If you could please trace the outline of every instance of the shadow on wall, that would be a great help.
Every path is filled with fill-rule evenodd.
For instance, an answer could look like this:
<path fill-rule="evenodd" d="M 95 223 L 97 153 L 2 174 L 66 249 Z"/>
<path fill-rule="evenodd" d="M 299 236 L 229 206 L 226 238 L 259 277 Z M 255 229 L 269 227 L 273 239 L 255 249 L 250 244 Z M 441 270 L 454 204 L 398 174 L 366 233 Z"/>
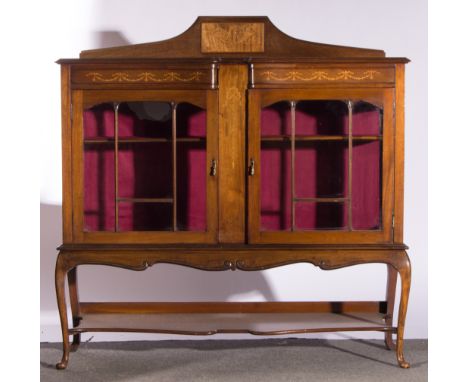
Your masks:
<path fill-rule="evenodd" d="M 118 46 L 129 45 L 130 41 L 119 31 L 97 31 L 93 33 L 93 38 L 95 42 L 97 49 L 102 48 L 114 47 Z"/>
<path fill-rule="evenodd" d="M 57 252 L 56 248 L 61 244 L 62 234 L 62 210 L 60 205 L 50 205 L 41 203 L 40 210 L 40 305 L 41 311 L 49 311 L 58 309 L 55 296 L 55 288 L 54 279 L 55 265 Z"/>

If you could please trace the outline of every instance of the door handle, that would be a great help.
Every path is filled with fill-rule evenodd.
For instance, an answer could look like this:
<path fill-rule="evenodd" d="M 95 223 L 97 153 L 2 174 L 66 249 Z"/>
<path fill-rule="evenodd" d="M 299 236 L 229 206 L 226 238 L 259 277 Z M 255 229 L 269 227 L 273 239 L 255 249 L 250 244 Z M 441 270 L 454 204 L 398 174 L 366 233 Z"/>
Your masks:
<path fill-rule="evenodd" d="M 254 158 L 253 160 L 251 157 L 250 162 L 248 169 L 248 174 L 249 176 L 253 176 L 255 173 L 255 163 Z"/>
<path fill-rule="evenodd" d="M 212 159 L 211 163 L 210 172 L 210 176 L 216 176 L 217 170 L 217 163 L 216 159 Z"/>

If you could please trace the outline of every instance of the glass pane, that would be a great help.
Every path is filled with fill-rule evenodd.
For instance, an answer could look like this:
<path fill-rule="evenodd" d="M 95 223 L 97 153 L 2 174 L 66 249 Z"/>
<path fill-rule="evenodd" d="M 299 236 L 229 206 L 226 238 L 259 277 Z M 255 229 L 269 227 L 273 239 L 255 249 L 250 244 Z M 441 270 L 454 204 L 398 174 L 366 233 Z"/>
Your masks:
<path fill-rule="evenodd" d="M 120 143 L 118 155 L 118 190 L 120 198 L 172 198 L 172 146 L 169 142 L 165 143 L 153 142 L 141 142 L 137 143 Z"/>
<path fill-rule="evenodd" d="M 352 228 L 355 230 L 375 230 L 380 228 L 381 224 L 381 191 L 382 141 L 353 142 L 352 192 Z"/>
<path fill-rule="evenodd" d="M 206 111 L 188 103 L 183 103 L 177 106 L 177 135 L 178 139 L 177 148 L 177 229 L 183 231 L 206 231 L 206 183 L 207 179 L 206 146 Z"/>
<path fill-rule="evenodd" d="M 172 203 L 137 203 L 119 202 L 119 218 L 118 223 L 119 227 L 119 231 L 172 231 Z"/>
<path fill-rule="evenodd" d="M 119 113 L 119 139 L 123 139 L 133 137 L 160 138 L 165 138 L 170 139 L 172 134 L 172 107 L 170 103 L 166 102 L 124 102 L 119 104 L 118 115 Z"/>
<path fill-rule="evenodd" d="M 261 156 L 260 160 L 261 170 L 261 230 L 269 230 L 278 231 L 291 229 L 291 145 L 290 141 L 291 127 L 291 109 L 290 102 L 282 101 L 269 106 L 262 109 L 261 116 Z"/>
<path fill-rule="evenodd" d="M 261 230 L 269 230 L 278 231 L 291 229 L 291 151 L 289 142 L 267 141 L 263 141 L 261 147 L 261 177 L 260 181 L 261 187 Z"/>
<path fill-rule="evenodd" d="M 114 151 L 112 145 L 93 144 L 85 145 L 84 158 L 84 231 L 114 231 L 115 225 L 115 193 L 114 170 Z"/>
<path fill-rule="evenodd" d="M 300 141 L 296 142 L 295 155 L 295 189 L 297 198 L 321 198 L 326 197 L 331 198 L 346 197 L 348 185 L 348 145 L 347 141 Z"/>
<path fill-rule="evenodd" d="M 363 101 L 357 101 L 353 103 L 353 124 L 352 128 L 353 132 L 353 136 L 381 136 L 382 134 L 383 109 L 373 104 Z M 348 131 L 346 128 L 346 133 Z"/>
<path fill-rule="evenodd" d="M 377 230 L 381 228 L 382 146 L 383 108 L 368 101 L 352 101 L 352 136 L 348 135 L 350 131 L 348 100 L 300 100 L 295 105 L 289 101 L 283 101 L 261 109 L 261 230 L 282 231 L 323 230 Z M 352 138 L 352 152 L 348 150 Z M 291 165 L 294 157 L 294 171 Z"/>
<path fill-rule="evenodd" d="M 206 230 L 206 154 L 203 142 L 199 143 L 182 142 L 178 144 L 177 163 L 177 230 L 202 231 Z"/>
<path fill-rule="evenodd" d="M 188 103 L 181 103 L 175 108 L 176 115 L 173 121 L 173 104 L 169 102 L 155 102 L 123 102 L 119 104 L 107 103 L 94 106 L 84 111 L 83 117 L 84 139 L 84 226 L 87 231 L 137 231 L 145 230 L 156 231 L 179 230 L 206 231 L 206 111 Z M 116 157 L 114 133 L 116 112 L 118 124 L 118 152 Z M 117 158 L 118 163 L 117 172 L 118 195 L 116 195 L 116 181 L 115 162 Z M 173 141 L 173 127 L 175 121 L 176 141 Z"/>
<path fill-rule="evenodd" d="M 177 106 L 177 137 L 180 138 L 189 137 L 193 137 L 206 138 L 206 111 L 194 105 L 187 103 L 182 103 Z"/>
<path fill-rule="evenodd" d="M 276 136 L 290 136 L 291 132 L 291 117 L 290 102 L 283 101 L 274 104 L 270 106 L 263 108 L 261 114 L 261 137 Z"/>
<path fill-rule="evenodd" d="M 119 150 L 118 157 L 118 174 L 119 198 L 172 198 L 172 147 L 171 143 L 172 131 L 172 107 L 170 103 L 164 102 L 124 102 L 119 104 L 118 115 Z M 130 138 L 140 138 L 139 140 L 128 142 Z"/>
<path fill-rule="evenodd" d="M 84 145 L 84 231 L 113 231 L 115 228 L 115 210 L 114 151 L 112 142 L 114 134 L 114 108 L 112 103 L 105 103 L 97 105 L 85 110 L 83 114 L 83 126 L 85 142 L 90 141 Z"/>
<path fill-rule="evenodd" d="M 83 119 L 84 139 L 105 138 L 114 138 L 114 107 L 112 103 L 103 103 L 84 110 Z"/>
<path fill-rule="evenodd" d="M 346 102 L 338 100 L 310 100 L 306 101 L 301 101 L 297 102 L 296 111 L 296 136 L 336 135 L 341 136 L 347 134 L 346 130 L 348 123 L 348 108 Z"/>
<path fill-rule="evenodd" d="M 341 203 L 299 202 L 295 204 L 295 223 L 297 230 L 321 230 L 319 229 L 340 230 L 347 229 L 348 223 L 347 203 Z"/>

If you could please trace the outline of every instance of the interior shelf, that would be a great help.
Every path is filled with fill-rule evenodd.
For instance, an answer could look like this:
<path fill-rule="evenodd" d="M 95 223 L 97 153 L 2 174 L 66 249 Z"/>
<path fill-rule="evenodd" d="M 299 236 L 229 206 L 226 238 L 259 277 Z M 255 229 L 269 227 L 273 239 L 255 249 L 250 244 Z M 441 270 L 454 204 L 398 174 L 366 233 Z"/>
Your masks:
<path fill-rule="evenodd" d="M 325 135 L 301 136 L 295 135 L 295 141 L 345 141 L 349 140 L 349 136 Z M 279 136 L 264 136 L 260 139 L 265 142 L 272 141 L 270 142 L 286 141 L 290 141 L 292 136 L 282 135 Z M 373 141 L 382 140 L 382 136 L 352 136 L 352 141 Z"/>
<path fill-rule="evenodd" d="M 119 197 L 115 199 L 119 202 L 141 203 L 173 203 L 173 198 L 139 198 L 123 197 Z"/>
<path fill-rule="evenodd" d="M 83 314 L 78 326 L 69 330 L 70 334 L 85 332 L 138 332 L 169 333 L 195 335 L 210 335 L 220 333 L 248 333 L 256 335 L 274 335 L 300 333 L 347 331 L 396 331 L 393 327 L 385 323 L 385 315 L 380 313 L 280 313 L 273 313 L 137 313 L 89 313 Z"/>
<path fill-rule="evenodd" d="M 161 138 L 139 137 L 130 137 L 126 138 L 119 138 L 117 143 L 168 143 L 172 142 L 172 138 Z M 115 143 L 114 138 L 89 138 L 84 140 L 84 144 L 111 144 Z M 195 142 L 193 143 L 205 142 L 205 137 L 177 137 L 175 142 Z"/>

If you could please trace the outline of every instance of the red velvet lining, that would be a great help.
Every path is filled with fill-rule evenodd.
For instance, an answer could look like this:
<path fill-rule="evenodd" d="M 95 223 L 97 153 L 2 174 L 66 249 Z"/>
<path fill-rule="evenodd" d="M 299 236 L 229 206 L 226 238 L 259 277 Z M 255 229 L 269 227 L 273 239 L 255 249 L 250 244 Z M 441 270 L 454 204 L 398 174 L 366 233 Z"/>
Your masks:
<path fill-rule="evenodd" d="M 296 110 L 296 135 L 299 139 L 295 142 L 295 194 L 297 198 L 348 198 L 348 141 L 300 141 L 300 136 L 329 135 L 344 136 L 348 134 L 348 109 L 346 103 L 339 101 L 304 101 L 298 103 Z M 262 142 L 261 157 L 261 229 L 272 231 L 291 230 L 291 143 L 287 141 L 272 142 L 266 140 Z M 352 190 L 352 230 L 371 230 L 380 228 L 381 182 L 381 141 L 355 141 L 353 145 Z M 302 201 L 295 204 L 295 222 L 297 230 L 332 229 L 348 229 L 348 202 L 320 202 Z M 281 102 L 261 110 L 261 129 L 262 137 L 291 136 L 291 113 L 289 103 Z M 380 110 L 372 105 L 362 102 L 355 105 L 353 109 L 353 136 L 375 136 L 381 133 L 381 122 Z"/>
<path fill-rule="evenodd" d="M 300 142 L 296 142 L 295 179 L 296 197 L 303 198 L 331 197 L 344 198 L 348 196 L 348 149 L 346 141 Z M 130 198 L 172 198 L 172 143 L 121 143 L 119 149 L 119 196 Z M 86 231 L 113 231 L 115 227 L 114 148 L 111 144 L 85 144 L 84 161 L 84 222 Z M 279 142 L 263 142 L 261 153 L 261 230 L 291 230 L 291 157 L 290 142 Z M 179 142 L 177 148 L 177 224 L 179 230 L 206 230 L 206 158 L 205 143 Z M 380 225 L 381 185 L 381 141 L 355 142 L 353 143 L 352 228 L 356 230 L 378 229 Z M 304 101 L 298 103 L 296 111 L 296 133 L 297 137 L 312 135 L 348 135 L 348 110 L 345 103 L 338 101 Z M 172 205 L 168 203 L 137 203 L 119 202 L 119 227 L 120 231 L 143 230 L 172 230 Z M 329 229 L 348 229 L 348 203 L 297 202 L 295 214 L 296 230 Z M 126 103 L 119 107 L 119 138 L 132 137 L 171 137 L 171 118 L 159 122 L 143 118 Z M 111 104 L 100 104 L 84 112 L 84 138 L 114 137 L 114 112 Z M 261 115 L 261 136 L 291 136 L 291 119 L 289 103 L 282 102 L 263 109 Z M 180 104 L 177 110 L 178 137 L 206 137 L 206 112 L 192 105 Z M 363 102 L 355 105 L 353 111 L 353 135 L 381 135 L 381 114 L 377 108 Z"/>
<path fill-rule="evenodd" d="M 156 143 L 123 143 L 119 145 L 118 161 L 119 165 L 119 197 L 132 198 L 172 198 L 172 142 Z M 84 223 L 86 231 L 114 231 L 115 223 L 114 146 L 112 142 L 108 144 L 85 144 L 84 163 Z M 206 229 L 206 142 L 177 142 L 177 230 L 202 231 Z M 172 203 L 139 203 L 119 202 L 119 231 L 146 230 L 172 230 Z M 139 115 L 141 106 L 133 104 L 119 105 L 119 139 L 132 137 L 151 138 L 161 137 L 170 138 L 172 134 L 170 116 L 160 121 L 152 120 Z M 114 138 L 114 112 L 111 104 L 100 104 L 84 112 L 84 138 L 89 139 L 106 137 Z M 192 105 L 180 104 L 177 108 L 177 137 L 206 137 L 206 112 Z"/>

